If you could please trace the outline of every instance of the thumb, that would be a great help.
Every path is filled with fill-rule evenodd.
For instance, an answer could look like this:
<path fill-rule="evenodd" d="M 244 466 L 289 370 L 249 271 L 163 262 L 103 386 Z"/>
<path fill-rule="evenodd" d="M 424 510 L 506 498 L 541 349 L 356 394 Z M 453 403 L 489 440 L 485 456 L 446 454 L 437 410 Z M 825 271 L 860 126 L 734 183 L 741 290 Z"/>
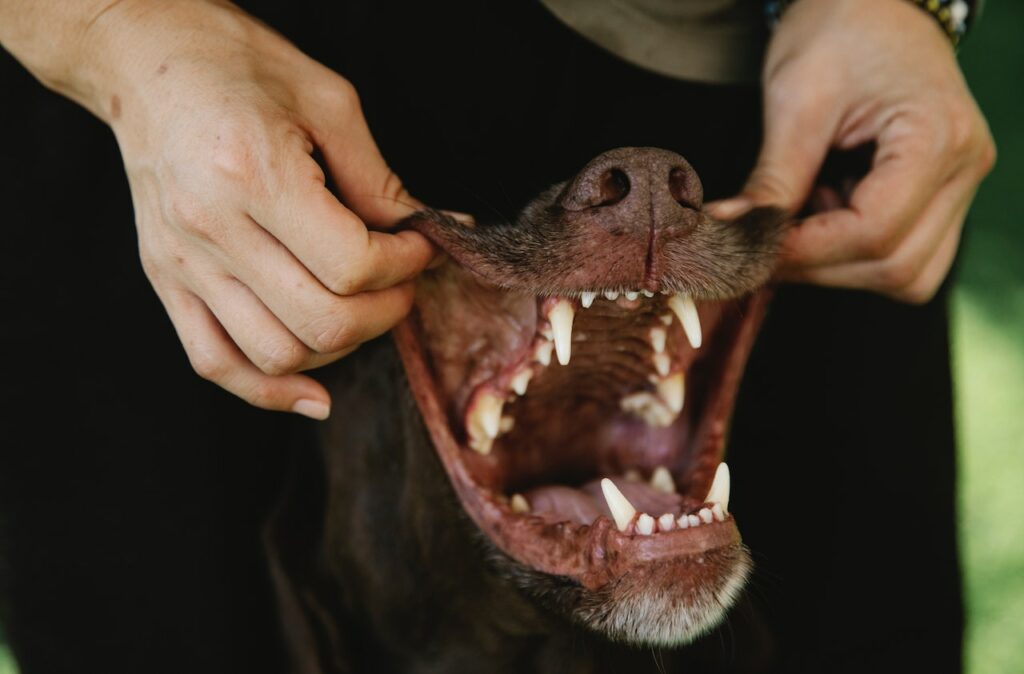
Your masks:
<path fill-rule="evenodd" d="M 791 214 L 798 212 L 809 197 L 816 177 L 835 136 L 838 122 L 835 103 L 812 96 L 810 101 L 802 101 L 792 98 L 785 100 L 774 92 L 769 84 L 766 90 L 764 139 L 757 162 L 741 193 L 735 197 L 709 205 L 707 210 L 715 217 L 722 219 L 732 219 L 755 206 L 769 205 L 776 206 Z"/>

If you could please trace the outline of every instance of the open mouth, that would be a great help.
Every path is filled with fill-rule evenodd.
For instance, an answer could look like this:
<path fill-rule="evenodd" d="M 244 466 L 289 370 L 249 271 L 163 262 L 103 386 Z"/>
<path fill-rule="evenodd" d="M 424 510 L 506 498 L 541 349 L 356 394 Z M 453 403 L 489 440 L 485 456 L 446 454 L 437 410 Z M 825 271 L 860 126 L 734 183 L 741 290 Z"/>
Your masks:
<path fill-rule="evenodd" d="M 699 197 L 683 199 L 669 189 L 671 221 L 651 208 L 650 175 L 679 179 L 672 171 L 682 159 L 663 151 L 630 149 L 631 155 L 605 153 L 579 174 L 600 182 L 614 169 L 626 177 L 625 195 L 611 203 L 599 192 L 597 205 L 580 210 L 621 208 L 616 223 L 643 211 L 645 220 L 629 229 L 636 235 L 613 234 L 619 253 L 633 260 L 629 242 L 635 238 L 640 254 L 639 274 L 627 269 L 619 283 L 552 288 L 558 281 L 538 278 L 553 265 L 524 269 L 523 261 L 480 260 L 488 247 L 508 247 L 512 236 L 531 237 L 527 225 L 542 227 L 549 246 L 555 229 L 590 230 L 585 246 L 605 246 L 589 221 L 577 221 L 565 203 L 578 195 L 580 177 L 539 197 L 554 215 L 540 220 L 535 211 L 517 232 L 482 227 L 459 233 L 460 225 L 435 214 L 425 215 L 421 228 L 445 247 L 455 261 L 427 275 L 418 287 L 415 312 L 395 333 L 411 387 L 436 450 L 467 513 L 498 549 L 529 570 L 562 578 L 587 594 L 577 604 L 588 606 L 583 621 L 613 637 L 671 644 L 689 639 L 716 623 L 742 586 L 750 565 L 729 506 L 730 475 L 722 460 L 728 422 L 743 369 L 769 298 L 762 277 L 741 290 L 723 283 L 718 291 L 691 281 L 687 271 L 701 271 L 673 249 L 674 238 L 685 236 L 691 246 L 696 230 L 728 227 L 699 213 Z M 625 626 L 654 591 L 676 616 L 651 629 Z M 616 280 L 603 252 L 601 269 L 590 273 L 599 281 Z M 574 239 L 580 266 L 595 258 Z M 579 277 L 578 267 L 564 267 L 562 278 Z M 776 226 L 761 228 L 775 237 Z M 756 251 L 773 249 L 769 240 Z"/>

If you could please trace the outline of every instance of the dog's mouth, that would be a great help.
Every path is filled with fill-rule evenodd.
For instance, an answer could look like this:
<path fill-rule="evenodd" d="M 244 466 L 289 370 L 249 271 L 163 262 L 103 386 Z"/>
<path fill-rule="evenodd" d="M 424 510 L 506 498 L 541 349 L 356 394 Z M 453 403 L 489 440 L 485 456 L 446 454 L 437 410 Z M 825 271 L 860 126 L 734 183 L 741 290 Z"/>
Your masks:
<path fill-rule="evenodd" d="M 562 578 L 588 594 L 577 602 L 588 606 L 582 620 L 614 637 L 672 644 L 691 638 L 716 623 L 742 585 L 750 565 L 729 507 L 730 478 L 722 459 L 727 424 L 743 368 L 767 302 L 764 273 L 745 289 L 723 283 L 717 290 L 692 282 L 668 228 L 643 228 L 645 251 L 638 276 L 627 269 L 616 282 L 614 267 L 585 268 L 596 256 L 581 254 L 584 269 L 565 267 L 562 276 L 544 277 L 545 270 L 479 257 L 489 247 L 509 247 L 511 236 L 528 236 L 521 221 L 519 233 L 499 228 L 468 230 L 436 213 L 423 216 L 417 226 L 445 247 L 456 262 L 427 274 L 418 286 L 415 312 L 395 333 L 410 384 L 431 438 L 468 515 L 499 549 L 528 569 Z M 674 606 L 673 618 L 652 629 L 627 624 L 637 618 L 621 608 L 649 600 L 651 591 Z M 723 227 L 688 204 L 674 223 L 689 241 L 697 230 Z M 571 183 L 542 198 L 564 226 Z M 594 285 L 574 286 L 581 276 L 592 276 Z M 540 220 L 527 209 L 532 227 Z M 555 229 L 549 217 L 540 227 Z M 628 255 L 628 241 L 616 240 Z"/>

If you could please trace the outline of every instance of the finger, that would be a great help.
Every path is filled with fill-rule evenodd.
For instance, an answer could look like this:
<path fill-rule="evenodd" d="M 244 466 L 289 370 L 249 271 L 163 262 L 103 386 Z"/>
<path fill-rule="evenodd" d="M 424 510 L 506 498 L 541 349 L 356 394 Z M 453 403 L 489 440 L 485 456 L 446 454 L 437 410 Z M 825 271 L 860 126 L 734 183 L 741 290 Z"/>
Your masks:
<path fill-rule="evenodd" d="M 325 186 L 322 170 L 310 156 L 297 151 L 290 157 L 274 194 L 258 200 L 249 208 L 253 219 L 277 239 L 330 291 L 339 295 L 349 295 L 368 290 L 377 290 L 390 287 L 414 277 L 430 264 L 439 251 L 421 234 L 410 230 L 393 234 L 369 231 L 355 214 L 340 203 Z"/>
<path fill-rule="evenodd" d="M 185 289 L 158 290 L 158 293 L 169 315 L 194 369 L 201 376 L 254 405 L 269 410 L 291 411 L 316 419 L 326 419 L 330 411 L 330 398 L 323 386 L 307 376 L 294 374 L 279 376 L 266 375 L 250 362 L 231 340 L 206 306 L 200 299 Z"/>
<path fill-rule="evenodd" d="M 893 252 L 935 197 L 937 186 L 944 184 L 951 170 L 936 157 L 929 139 L 892 129 L 883 134 L 871 170 L 852 192 L 849 207 L 817 214 L 806 219 L 789 231 L 783 248 L 782 265 L 789 267 L 811 267 L 883 259 Z"/>
<path fill-rule="evenodd" d="M 963 180 L 957 180 L 943 189 L 897 249 L 887 259 L 805 268 L 787 268 L 780 273 L 786 279 L 804 281 L 822 285 L 848 287 L 875 290 L 900 299 L 905 299 L 907 289 L 912 286 L 936 256 L 939 249 L 947 240 L 949 231 L 961 228 L 974 193 L 973 188 L 964 189 Z"/>
<path fill-rule="evenodd" d="M 236 279 L 215 274 L 203 274 L 196 277 L 205 280 L 195 290 L 234 343 L 238 346 L 251 363 L 267 375 L 279 375 L 317 368 L 347 355 L 352 349 L 326 354 L 315 353 L 292 333 L 287 328 L 259 299 L 250 289 Z"/>
<path fill-rule="evenodd" d="M 950 229 L 943 240 L 935 255 L 912 285 L 906 288 L 898 299 L 915 304 L 922 304 L 932 299 L 947 276 L 954 260 L 961 239 L 963 228 L 958 226 Z M 966 218 L 966 209 L 964 215 Z"/>

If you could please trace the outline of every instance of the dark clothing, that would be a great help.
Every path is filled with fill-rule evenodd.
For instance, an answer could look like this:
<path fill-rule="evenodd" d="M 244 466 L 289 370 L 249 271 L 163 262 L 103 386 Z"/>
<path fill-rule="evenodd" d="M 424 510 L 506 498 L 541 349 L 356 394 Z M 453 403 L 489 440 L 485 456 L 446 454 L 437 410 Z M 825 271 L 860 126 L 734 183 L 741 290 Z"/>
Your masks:
<path fill-rule="evenodd" d="M 0 57 L 4 123 L 0 175 L 4 222 L 0 285 L 4 309 L 0 339 L 9 364 L 2 382 L 3 438 L 0 454 L 0 578 L 4 629 L 25 672 L 282 672 L 286 667 L 259 537 L 260 526 L 279 493 L 291 455 L 311 450 L 313 421 L 255 410 L 192 373 L 173 328 L 139 267 L 129 194 L 113 136 L 96 119 L 36 84 L 10 57 Z M 732 433 L 733 511 L 758 566 L 745 604 L 709 639 L 722 641 L 722 672 L 756 652 L 765 672 L 960 671 L 962 615 L 954 521 L 954 442 L 945 291 L 924 307 L 905 306 L 863 293 L 785 287 L 779 291 L 747 371 Z M 755 89 L 681 83 L 628 65 L 587 42 L 531 2 L 369 3 L 346 9 L 335 3 L 249 3 L 249 8 L 312 56 L 354 80 L 382 152 L 415 195 L 431 205 L 507 218 L 537 190 L 571 175 L 602 150 L 625 145 L 656 145 L 682 153 L 700 173 L 709 199 L 735 192 L 753 163 L 759 139 L 759 94 Z M 739 628 L 765 621 L 761 633 Z"/>

